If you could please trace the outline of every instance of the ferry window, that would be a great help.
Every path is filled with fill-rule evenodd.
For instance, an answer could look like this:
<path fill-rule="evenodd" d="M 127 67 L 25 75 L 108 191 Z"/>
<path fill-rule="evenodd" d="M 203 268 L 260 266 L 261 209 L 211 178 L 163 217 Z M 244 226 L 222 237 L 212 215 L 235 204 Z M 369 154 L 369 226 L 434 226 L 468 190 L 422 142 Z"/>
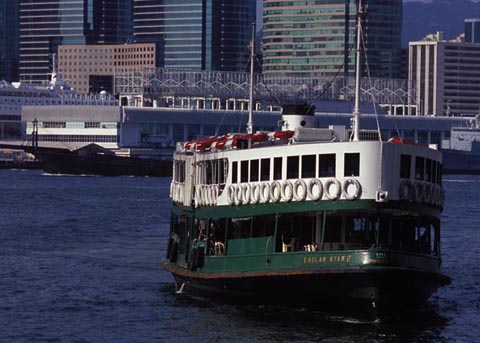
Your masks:
<path fill-rule="evenodd" d="M 430 159 L 426 159 L 426 173 L 425 177 L 427 182 L 432 182 L 432 162 L 434 162 Z"/>
<path fill-rule="evenodd" d="M 255 216 L 253 226 L 252 237 L 264 237 L 273 236 L 275 227 L 275 216 L 273 215 L 264 215 L 262 216 Z"/>
<path fill-rule="evenodd" d="M 241 182 L 248 182 L 248 160 L 244 160 L 246 161 L 241 161 L 241 171 L 240 175 L 241 179 Z"/>
<path fill-rule="evenodd" d="M 424 180 L 425 161 L 426 160 L 422 157 L 417 156 L 416 158 L 415 165 L 415 179 L 418 180 Z"/>
<path fill-rule="evenodd" d="M 251 160 L 250 163 L 250 182 L 254 182 L 258 181 L 259 177 L 259 160 Z"/>
<path fill-rule="evenodd" d="M 248 238 L 251 236 L 252 222 L 252 217 L 244 217 L 242 218 L 230 218 L 228 225 L 228 231 L 227 235 L 229 239 L 237 239 Z"/>
<path fill-rule="evenodd" d="M 324 245 L 320 248 L 323 250 L 337 250 L 338 246 L 341 241 L 342 231 L 342 217 L 336 216 L 326 216 L 325 228 Z"/>
<path fill-rule="evenodd" d="M 287 179 L 297 179 L 299 176 L 299 156 L 291 156 L 287 157 Z"/>
<path fill-rule="evenodd" d="M 179 170 L 178 181 L 180 182 L 184 182 L 185 180 L 185 161 L 178 161 L 180 162 L 178 168 L 179 166 Z"/>
<path fill-rule="evenodd" d="M 367 248 L 376 244 L 376 238 L 378 234 L 378 225 L 376 218 L 372 217 L 371 218 L 363 217 L 346 217 L 345 228 L 345 242 L 350 243 L 345 247 L 349 249 L 352 248 L 362 247 Z"/>
<path fill-rule="evenodd" d="M 360 164 L 360 154 L 358 153 L 347 153 L 345 154 L 344 163 L 344 176 L 359 176 Z"/>
<path fill-rule="evenodd" d="M 277 157 L 275 158 L 274 159 L 274 171 L 273 169 L 274 175 L 274 180 L 281 180 L 282 178 L 282 157 Z"/>
<path fill-rule="evenodd" d="M 316 155 L 304 155 L 306 156 L 302 156 L 302 178 L 314 178 L 315 176 L 315 169 Z"/>
<path fill-rule="evenodd" d="M 410 179 L 411 161 L 411 156 L 409 155 L 401 154 L 400 169 L 400 176 L 401 178 Z"/>
<path fill-rule="evenodd" d="M 205 165 L 206 167 L 206 178 L 205 183 L 208 184 L 212 184 L 213 171 L 212 170 L 212 163 L 211 161 L 207 161 Z"/>
<path fill-rule="evenodd" d="M 261 160 L 261 181 L 266 181 L 270 180 L 270 159 L 266 158 Z"/>
<path fill-rule="evenodd" d="M 226 182 L 226 178 L 228 174 L 228 159 L 220 159 L 219 162 L 219 183 L 221 184 L 225 184 Z"/>
<path fill-rule="evenodd" d="M 336 173 L 335 172 L 336 167 L 335 154 L 322 154 L 320 155 L 319 156 L 319 163 L 318 161 L 319 169 L 319 177 L 335 177 Z"/>
<path fill-rule="evenodd" d="M 233 162 L 232 165 L 232 183 L 237 183 L 238 181 L 238 162 Z"/>

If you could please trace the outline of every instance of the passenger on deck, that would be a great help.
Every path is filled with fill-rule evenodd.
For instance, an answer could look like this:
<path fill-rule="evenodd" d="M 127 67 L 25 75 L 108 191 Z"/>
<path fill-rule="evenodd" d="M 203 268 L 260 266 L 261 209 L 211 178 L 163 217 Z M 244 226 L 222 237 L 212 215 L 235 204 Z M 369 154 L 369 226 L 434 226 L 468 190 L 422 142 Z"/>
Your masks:
<path fill-rule="evenodd" d="M 213 255 L 215 254 L 216 234 L 216 229 L 215 224 L 212 220 L 210 223 L 210 227 L 208 235 L 208 249 L 210 254 Z"/>
<path fill-rule="evenodd" d="M 202 240 L 206 239 L 206 226 L 205 221 L 202 221 L 200 224 L 199 232 L 198 236 L 198 240 Z"/>

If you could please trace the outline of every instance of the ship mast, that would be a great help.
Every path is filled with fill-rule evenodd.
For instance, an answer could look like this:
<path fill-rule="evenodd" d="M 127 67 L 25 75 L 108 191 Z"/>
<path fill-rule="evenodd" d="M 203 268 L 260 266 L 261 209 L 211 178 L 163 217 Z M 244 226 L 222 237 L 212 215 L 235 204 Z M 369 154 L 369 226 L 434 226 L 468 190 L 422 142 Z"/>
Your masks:
<path fill-rule="evenodd" d="M 361 51 L 361 38 L 362 30 L 361 15 L 363 14 L 362 5 L 362 0 L 358 0 L 357 17 L 357 30 L 356 53 L 356 63 L 355 86 L 355 105 L 353 113 L 354 119 L 353 117 L 354 131 L 353 141 L 360 141 L 360 134 L 359 130 L 360 118 L 361 113 L 360 110 L 360 73 Z"/>
<path fill-rule="evenodd" d="M 253 108 L 254 106 L 253 101 L 254 85 L 253 87 L 254 77 L 254 71 L 255 49 L 255 38 L 256 24 L 254 23 L 253 22 L 252 27 L 251 49 L 250 60 L 250 82 L 249 105 L 249 116 L 247 126 L 247 134 L 252 134 L 253 132 Z"/>

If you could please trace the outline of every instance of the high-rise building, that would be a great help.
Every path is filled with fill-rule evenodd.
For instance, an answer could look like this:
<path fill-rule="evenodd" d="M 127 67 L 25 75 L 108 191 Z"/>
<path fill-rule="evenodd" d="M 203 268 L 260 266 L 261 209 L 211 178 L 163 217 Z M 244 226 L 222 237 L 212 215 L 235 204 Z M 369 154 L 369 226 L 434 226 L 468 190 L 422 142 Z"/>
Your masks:
<path fill-rule="evenodd" d="M 256 0 L 134 0 L 134 34 L 136 42 L 152 42 L 157 44 L 157 66 L 169 68 L 184 68 L 194 70 L 209 70 L 230 71 L 247 70 L 252 24 L 255 20 Z"/>
<path fill-rule="evenodd" d="M 338 75 L 347 77 L 354 75 L 357 9 L 358 0 L 331 0 L 327 1 L 303 0 L 280 1 L 276 0 L 263 0 L 263 73 L 269 75 L 332 77 Z M 401 77 L 400 65 L 402 18 L 402 0 L 362 0 L 362 6 L 366 13 L 363 17 L 363 33 L 369 70 L 372 77 L 391 78 Z M 366 75 L 366 67 L 363 74 Z"/>
<path fill-rule="evenodd" d="M 480 43 L 480 18 L 476 18 L 472 19 L 465 19 L 464 24 L 465 22 L 465 42 L 468 43 Z"/>
<path fill-rule="evenodd" d="M 18 0 L 0 0 L 0 80 L 5 80 L 9 82 L 18 81 L 18 8 L 19 4 Z"/>
<path fill-rule="evenodd" d="M 132 10 L 132 0 L 52 0 L 48 1 L 36 0 L 20 0 L 20 15 L 19 19 L 20 27 L 20 76 L 23 81 L 48 81 L 53 68 L 53 57 L 57 53 L 58 45 L 107 44 L 115 44 L 127 42 L 132 36 L 131 14 Z"/>
<path fill-rule="evenodd" d="M 420 107 L 419 114 L 430 115 L 459 115 L 464 114 L 475 115 L 479 113 L 480 105 L 480 71 L 478 67 L 480 63 L 480 44 L 470 43 L 449 42 L 441 40 L 433 41 L 409 42 L 409 80 L 415 81 L 416 87 L 416 102 Z"/>
<path fill-rule="evenodd" d="M 63 45 L 58 47 L 58 71 L 66 82 L 75 89 L 78 94 L 99 93 L 104 90 L 108 93 L 112 94 L 114 90 L 114 77 L 116 68 L 155 68 L 155 44 L 150 43 L 148 44 L 95 45 Z"/>

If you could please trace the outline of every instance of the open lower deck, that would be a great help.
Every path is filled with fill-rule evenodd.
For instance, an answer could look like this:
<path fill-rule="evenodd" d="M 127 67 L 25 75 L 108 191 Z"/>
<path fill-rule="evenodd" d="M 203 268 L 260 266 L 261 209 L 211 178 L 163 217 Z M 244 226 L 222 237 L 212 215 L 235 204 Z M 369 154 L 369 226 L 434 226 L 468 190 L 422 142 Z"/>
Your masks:
<path fill-rule="evenodd" d="M 371 210 L 364 210 L 281 212 L 235 217 L 196 217 L 191 213 L 172 213 L 170 238 L 167 258 L 179 267 L 201 274 L 234 273 L 258 272 L 262 273 L 295 270 L 358 268 L 383 263 L 387 266 L 405 267 L 433 272 L 440 272 L 440 220 L 435 216 L 396 210 Z"/>

